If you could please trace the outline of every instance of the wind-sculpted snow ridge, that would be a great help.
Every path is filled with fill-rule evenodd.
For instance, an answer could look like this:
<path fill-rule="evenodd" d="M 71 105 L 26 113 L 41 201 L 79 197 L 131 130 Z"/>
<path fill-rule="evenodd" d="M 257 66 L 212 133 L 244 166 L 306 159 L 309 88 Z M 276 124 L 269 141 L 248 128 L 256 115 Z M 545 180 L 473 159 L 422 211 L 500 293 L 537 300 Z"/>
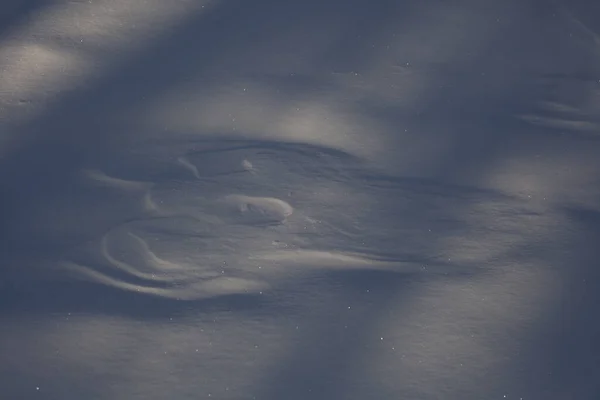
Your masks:
<path fill-rule="evenodd" d="M 281 223 L 285 222 L 286 218 L 292 215 L 293 209 L 287 202 L 276 198 L 264 197 L 255 197 L 240 195 L 230 195 L 223 198 L 224 202 L 230 206 L 238 212 L 240 220 L 249 222 L 264 223 Z"/>
<path fill-rule="evenodd" d="M 266 285 L 261 282 L 234 276 L 225 276 L 224 271 L 206 270 L 192 261 L 184 262 L 174 262 L 163 259 L 156 255 L 145 240 L 133 233 L 127 232 L 127 237 L 120 237 L 121 245 L 126 244 L 133 260 L 129 262 L 123 260 L 120 256 L 115 254 L 113 241 L 106 235 L 101 239 L 100 252 L 105 266 L 102 270 L 96 269 L 91 266 L 76 263 L 72 261 L 65 263 L 65 267 L 79 275 L 95 282 L 123 290 L 180 300 L 188 300 L 236 293 L 257 292 L 266 289 Z"/>
<path fill-rule="evenodd" d="M 512 234 L 520 229 L 519 218 L 530 211 L 517 200 L 493 191 L 448 184 L 421 178 L 387 176 L 374 170 L 361 160 L 339 151 L 310 145 L 258 142 L 224 142 L 218 143 L 197 143 L 179 154 L 163 154 L 161 164 L 166 172 L 143 168 L 143 164 L 127 168 L 128 176 L 120 177 L 114 165 L 109 174 L 96 170 L 85 173 L 96 184 L 123 191 L 143 194 L 137 215 L 115 225 L 64 262 L 65 268 L 77 276 L 122 290 L 173 299 L 187 300 L 234 294 L 260 293 L 303 275 L 332 270 L 371 270 L 415 274 L 459 274 L 480 269 L 480 254 L 475 260 L 473 243 L 452 241 L 453 237 L 486 235 L 490 238 Z M 461 219 L 465 209 L 479 208 L 478 218 Z"/>
<path fill-rule="evenodd" d="M 600 115 L 597 110 L 600 102 L 600 93 L 597 76 L 589 75 L 544 74 L 536 80 L 540 82 L 532 89 L 542 92 L 539 96 L 536 106 L 528 112 L 518 114 L 519 119 L 537 127 L 546 134 L 552 133 L 582 139 L 600 139 Z"/>

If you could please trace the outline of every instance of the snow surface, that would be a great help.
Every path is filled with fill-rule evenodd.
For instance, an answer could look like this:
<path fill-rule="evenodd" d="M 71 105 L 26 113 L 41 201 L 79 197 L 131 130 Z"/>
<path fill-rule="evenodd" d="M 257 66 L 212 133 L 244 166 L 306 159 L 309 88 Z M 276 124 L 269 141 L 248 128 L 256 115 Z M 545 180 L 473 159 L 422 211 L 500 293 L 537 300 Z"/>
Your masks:
<path fill-rule="evenodd" d="M 590 1 L 485 0 L 443 1 L 108 0 L 70 1 L 15 0 L 0 8 L 0 394 L 8 399 L 278 399 L 597 399 L 600 393 L 599 253 L 600 221 L 600 5 Z"/>

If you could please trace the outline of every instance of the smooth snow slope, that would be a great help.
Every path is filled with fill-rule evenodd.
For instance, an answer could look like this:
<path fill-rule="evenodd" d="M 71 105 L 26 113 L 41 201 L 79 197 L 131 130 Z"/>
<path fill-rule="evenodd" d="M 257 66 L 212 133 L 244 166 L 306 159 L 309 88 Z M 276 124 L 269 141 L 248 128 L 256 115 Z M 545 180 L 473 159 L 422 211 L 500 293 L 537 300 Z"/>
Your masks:
<path fill-rule="evenodd" d="M 462 399 L 596 399 L 600 393 L 598 247 L 600 236 L 600 8 L 595 3 L 527 0 L 401 1 L 150 0 L 34 1 L 15 4 L 0 20 L 0 394 L 15 399 Z"/>

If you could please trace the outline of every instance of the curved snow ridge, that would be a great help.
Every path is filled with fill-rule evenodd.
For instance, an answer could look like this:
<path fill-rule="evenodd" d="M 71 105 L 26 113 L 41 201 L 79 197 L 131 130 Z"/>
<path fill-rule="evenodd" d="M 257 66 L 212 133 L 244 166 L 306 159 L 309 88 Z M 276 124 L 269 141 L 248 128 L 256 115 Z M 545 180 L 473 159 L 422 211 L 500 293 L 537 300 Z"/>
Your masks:
<path fill-rule="evenodd" d="M 224 197 L 225 204 L 233 208 L 238 214 L 239 222 L 248 223 L 283 223 L 294 211 L 292 206 L 288 203 L 280 199 L 271 197 L 255 197 L 235 194 L 237 195 L 229 195 Z"/>
<path fill-rule="evenodd" d="M 71 271 L 81 278 L 116 289 L 175 300 L 188 301 L 232 295 L 245 294 L 259 294 L 269 289 L 269 285 L 265 282 L 236 277 L 227 277 L 221 276 L 209 277 L 203 280 L 198 280 L 190 282 L 178 282 L 174 281 L 169 285 L 156 285 L 144 284 L 123 280 L 97 271 L 85 265 L 72 262 L 65 262 L 62 267 Z"/>
<path fill-rule="evenodd" d="M 330 270 L 370 270 L 414 274 L 440 274 L 444 275 L 469 273 L 470 269 L 467 265 L 462 267 L 433 260 L 425 263 L 407 259 L 400 256 L 396 258 L 387 257 L 383 258 L 363 253 L 341 252 L 298 249 L 281 249 L 248 257 L 251 261 L 262 263 L 266 266 L 272 267 L 297 268 L 308 268 Z"/>
<path fill-rule="evenodd" d="M 276 263 L 287 266 L 300 267 L 312 267 L 342 269 L 383 269 L 387 270 L 400 265 L 407 266 L 414 265 L 416 270 L 416 264 L 401 261 L 391 260 L 382 260 L 355 253 L 336 252 L 312 250 L 279 250 L 273 252 L 252 256 L 250 259 Z"/>
<path fill-rule="evenodd" d="M 152 199 L 151 190 L 155 185 L 155 183 L 135 180 L 129 180 L 107 175 L 106 173 L 100 170 L 95 170 L 88 169 L 80 171 L 81 178 L 82 176 L 88 184 L 93 184 L 110 190 L 121 191 L 125 193 L 141 193 L 141 211 L 152 214 L 159 214 L 159 209 Z"/>
<path fill-rule="evenodd" d="M 227 155 L 230 157 L 224 157 L 219 154 L 212 154 L 208 153 L 203 155 L 202 159 L 191 157 L 189 154 L 178 156 L 176 162 L 180 167 L 188 171 L 196 179 L 222 177 L 234 175 L 248 172 L 254 175 L 256 172 L 252 164 L 247 158 L 240 155 Z"/>
<path fill-rule="evenodd" d="M 203 267 L 192 262 L 183 264 L 163 259 L 156 255 L 144 239 L 128 231 L 126 236 L 118 238 L 121 243 L 125 243 L 137 256 L 137 262 L 128 262 L 117 256 L 109 243 L 107 234 L 101 239 L 100 248 L 100 253 L 106 268 L 99 269 L 94 263 L 89 265 L 85 263 L 70 261 L 65 261 L 61 264 L 64 269 L 73 273 L 78 277 L 117 289 L 132 292 L 179 300 L 191 300 L 228 295 L 258 293 L 268 289 L 269 285 L 264 281 L 231 275 L 227 276 L 223 275 L 223 271 Z"/>
<path fill-rule="evenodd" d="M 116 177 L 107 175 L 106 173 L 100 170 L 92 169 L 81 170 L 81 176 L 87 179 L 91 183 L 104 186 L 110 188 L 127 191 L 138 191 L 150 189 L 154 184 L 150 182 L 139 181 L 123 179 Z"/>

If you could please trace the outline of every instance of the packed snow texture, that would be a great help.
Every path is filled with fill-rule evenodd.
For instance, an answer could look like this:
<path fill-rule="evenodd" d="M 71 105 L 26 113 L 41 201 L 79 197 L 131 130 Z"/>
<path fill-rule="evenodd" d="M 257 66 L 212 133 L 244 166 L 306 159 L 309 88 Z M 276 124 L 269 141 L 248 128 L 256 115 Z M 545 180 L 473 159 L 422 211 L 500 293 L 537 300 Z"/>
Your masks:
<path fill-rule="evenodd" d="M 402 399 L 597 399 L 599 394 L 598 245 L 600 238 L 600 33 L 598 5 L 582 1 L 470 0 L 460 2 L 338 1 L 113 0 L 36 2 L 14 0 L 0 20 L 0 391 L 6 398 L 25 399 Z"/>

